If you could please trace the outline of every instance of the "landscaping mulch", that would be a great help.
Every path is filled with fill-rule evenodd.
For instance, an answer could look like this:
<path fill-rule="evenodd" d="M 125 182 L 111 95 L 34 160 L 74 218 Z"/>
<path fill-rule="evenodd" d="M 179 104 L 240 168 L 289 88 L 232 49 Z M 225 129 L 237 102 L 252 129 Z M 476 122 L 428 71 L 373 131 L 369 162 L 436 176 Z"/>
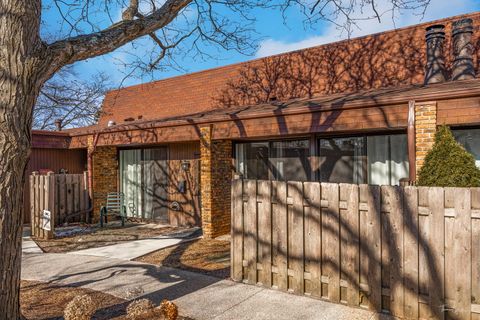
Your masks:
<path fill-rule="evenodd" d="M 106 246 L 124 242 L 151 238 L 157 236 L 183 232 L 188 230 L 188 228 L 167 226 L 157 226 L 149 224 L 135 224 L 131 223 L 122 228 L 119 224 L 109 226 L 102 228 L 89 226 L 84 228 L 85 232 L 81 232 L 68 236 L 48 240 L 32 238 L 44 252 L 51 253 L 62 253 L 79 250 Z"/>
<path fill-rule="evenodd" d="M 230 275 L 230 241 L 213 239 L 201 239 L 192 241 L 185 242 L 175 246 L 153 252 L 147 255 L 137 258 L 136 261 L 143 262 L 160 266 L 166 266 L 200 273 L 220 278 L 228 278 Z"/>
<path fill-rule="evenodd" d="M 76 296 L 87 294 L 91 296 L 93 300 L 98 303 L 97 310 L 93 319 L 106 319 L 126 320 L 126 308 L 129 302 L 111 295 L 97 291 L 82 288 L 58 285 L 33 281 L 23 281 L 22 279 L 20 298 L 22 313 L 27 320 L 34 320 L 47 319 L 51 320 L 58 319 L 63 319 L 63 311 L 67 304 Z M 192 319 L 179 316 L 177 320 L 194 320 Z"/>

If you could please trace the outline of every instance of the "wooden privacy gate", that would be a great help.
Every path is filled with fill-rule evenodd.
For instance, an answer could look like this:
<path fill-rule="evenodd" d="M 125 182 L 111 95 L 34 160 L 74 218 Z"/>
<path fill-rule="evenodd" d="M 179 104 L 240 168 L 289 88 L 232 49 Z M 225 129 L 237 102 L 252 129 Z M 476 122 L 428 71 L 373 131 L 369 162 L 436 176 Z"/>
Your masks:
<path fill-rule="evenodd" d="M 233 180 L 232 189 L 232 279 L 326 299 L 333 302 L 387 312 L 401 318 L 414 319 L 480 319 L 480 189 L 377 186 L 307 182 L 291 182 L 244 180 Z"/>
<path fill-rule="evenodd" d="M 79 217 L 84 216 L 83 220 L 86 221 L 91 210 L 90 200 L 88 186 L 88 177 L 87 172 L 80 174 L 55 174 L 51 171 L 46 175 L 40 175 L 34 171 L 30 177 L 30 207 L 32 236 L 49 239 L 54 238 L 54 227 L 67 221 L 73 217 Z M 44 210 L 46 210 L 50 213 L 49 222 L 45 217 Z M 49 230 L 45 227 L 45 223 L 49 224 Z"/>

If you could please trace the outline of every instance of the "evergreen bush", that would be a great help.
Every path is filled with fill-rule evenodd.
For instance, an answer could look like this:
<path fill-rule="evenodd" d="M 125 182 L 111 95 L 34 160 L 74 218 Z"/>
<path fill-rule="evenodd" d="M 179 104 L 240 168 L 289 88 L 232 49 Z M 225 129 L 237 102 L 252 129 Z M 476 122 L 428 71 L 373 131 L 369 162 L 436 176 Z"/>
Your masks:
<path fill-rule="evenodd" d="M 480 187 L 480 169 L 476 167 L 474 156 L 467 151 L 456 141 L 450 129 L 446 126 L 440 126 L 435 136 L 435 141 L 431 150 L 427 153 L 424 164 L 420 170 L 418 178 L 417 184 L 421 186 L 461 187 Z"/>

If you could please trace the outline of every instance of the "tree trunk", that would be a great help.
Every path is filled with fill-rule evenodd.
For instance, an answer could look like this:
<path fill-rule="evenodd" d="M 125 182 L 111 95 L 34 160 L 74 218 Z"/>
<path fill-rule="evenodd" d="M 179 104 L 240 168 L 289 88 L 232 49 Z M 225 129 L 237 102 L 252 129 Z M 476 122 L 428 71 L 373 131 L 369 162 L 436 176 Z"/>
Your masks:
<path fill-rule="evenodd" d="M 40 0 L 1 0 L 0 27 L 0 80 L 0 319 L 20 319 L 19 293 L 21 262 L 21 246 L 23 215 L 23 196 L 24 174 L 30 150 L 31 136 L 32 110 L 41 85 L 44 79 L 41 71 L 46 62 L 40 55 L 43 44 L 39 39 Z"/>

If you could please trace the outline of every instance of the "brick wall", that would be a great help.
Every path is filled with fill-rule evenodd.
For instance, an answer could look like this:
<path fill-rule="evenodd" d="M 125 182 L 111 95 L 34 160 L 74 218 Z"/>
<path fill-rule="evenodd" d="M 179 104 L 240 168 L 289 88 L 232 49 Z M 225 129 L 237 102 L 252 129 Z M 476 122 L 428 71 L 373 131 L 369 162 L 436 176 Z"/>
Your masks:
<path fill-rule="evenodd" d="M 415 106 L 415 126 L 416 164 L 417 177 L 420 169 L 423 166 L 426 155 L 433 145 L 435 136 L 437 120 L 437 102 L 424 102 L 422 103 L 417 103 Z"/>
<path fill-rule="evenodd" d="M 212 140 L 212 126 L 208 126 L 200 129 L 201 139 L 200 149 L 201 155 L 201 206 L 202 224 L 204 236 L 208 238 L 213 238 L 230 232 L 231 181 L 233 172 L 232 167 L 232 142 L 229 140 Z"/>
<path fill-rule="evenodd" d="M 109 147 L 97 147 L 93 155 L 93 161 L 92 165 L 93 173 L 93 222 L 98 222 L 99 220 L 100 210 L 101 206 L 105 204 L 107 195 L 110 192 L 117 192 L 117 173 L 118 169 L 117 148 L 108 146 Z"/>

